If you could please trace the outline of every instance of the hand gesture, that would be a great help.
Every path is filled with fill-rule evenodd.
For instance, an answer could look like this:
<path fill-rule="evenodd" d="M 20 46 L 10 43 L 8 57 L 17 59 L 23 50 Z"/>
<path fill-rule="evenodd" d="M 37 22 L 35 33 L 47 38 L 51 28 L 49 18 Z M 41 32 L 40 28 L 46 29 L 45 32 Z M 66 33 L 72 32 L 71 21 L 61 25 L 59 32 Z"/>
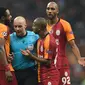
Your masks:
<path fill-rule="evenodd" d="M 13 79 L 12 74 L 10 71 L 5 71 L 5 75 L 8 82 L 12 82 Z"/>
<path fill-rule="evenodd" d="M 21 53 L 26 56 L 29 56 L 30 52 L 27 48 L 27 50 L 22 50 L 21 48 Z"/>
<path fill-rule="evenodd" d="M 78 63 L 83 66 L 85 66 L 85 58 L 84 57 L 80 57 L 82 58 L 78 59 Z"/>

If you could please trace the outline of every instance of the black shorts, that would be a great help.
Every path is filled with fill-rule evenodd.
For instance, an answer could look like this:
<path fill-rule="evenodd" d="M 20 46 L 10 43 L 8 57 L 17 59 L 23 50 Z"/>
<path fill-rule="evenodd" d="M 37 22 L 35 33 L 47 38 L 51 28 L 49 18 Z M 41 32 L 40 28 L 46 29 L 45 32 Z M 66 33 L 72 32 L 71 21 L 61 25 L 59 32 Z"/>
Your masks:
<path fill-rule="evenodd" d="M 38 80 L 37 73 L 37 69 L 34 67 L 30 67 L 30 68 L 22 70 L 16 70 L 15 73 L 18 83 L 18 85 L 38 85 Z"/>

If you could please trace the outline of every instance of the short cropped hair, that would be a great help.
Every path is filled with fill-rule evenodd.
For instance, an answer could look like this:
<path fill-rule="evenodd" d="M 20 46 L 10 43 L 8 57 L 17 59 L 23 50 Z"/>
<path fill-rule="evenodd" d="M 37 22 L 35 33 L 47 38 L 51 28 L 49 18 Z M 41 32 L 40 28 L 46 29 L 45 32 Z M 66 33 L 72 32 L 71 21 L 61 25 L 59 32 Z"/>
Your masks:
<path fill-rule="evenodd" d="M 0 20 L 2 16 L 6 16 L 6 12 L 7 8 L 1 7 L 0 8 Z"/>
<path fill-rule="evenodd" d="M 37 24 L 41 27 L 41 31 L 42 30 L 46 29 L 47 23 L 46 19 L 41 17 L 34 19 L 37 20 Z"/>

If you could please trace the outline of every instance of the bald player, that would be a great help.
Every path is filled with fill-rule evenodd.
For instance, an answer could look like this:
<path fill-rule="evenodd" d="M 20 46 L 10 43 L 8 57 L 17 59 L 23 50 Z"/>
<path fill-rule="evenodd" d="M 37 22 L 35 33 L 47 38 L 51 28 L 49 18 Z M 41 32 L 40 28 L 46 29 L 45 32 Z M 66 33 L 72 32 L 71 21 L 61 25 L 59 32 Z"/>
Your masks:
<path fill-rule="evenodd" d="M 30 53 L 34 53 L 34 44 L 35 46 L 37 39 L 38 41 L 39 36 L 35 34 L 36 33 L 30 31 L 26 31 L 27 26 L 26 19 L 24 17 L 20 16 L 19 16 L 15 18 L 13 23 L 15 32 L 10 35 L 11 51 L 13 53 L 13 57 L 12 64 L 15 71 L 16 76 L 18 81 L 18 85 L 37 85 L 37 73 L 35 61 L 26 56 L 25 56 L 21 53 L 21 49 L 26 50 L 24 49 L 28 49 L 32 52 Z"/>
<path fill-rule="evenodd" d="M 71 47 L 72 50 L 74 54 L 77 59 L 79 64 L 85 66 L 85 58 L 81 58 L 81 56 L 78 48 L 75 42 L 75 38 L 70 24 L 68 24 L 70 23 L 58 17 L 59 11 L 58 4 L 54 2 L 49 2 L 47 5 L 46 11 L 48 19 L 47 22 L 48 20 L 47 28 L 48 32 L 52 34 L 54 37 L 56 41 L 56 45 L 59 47 L 55 50 L 58 52 L 57 59 L 56 57 L 57 61 L 57 68 L 59 69 L 60 73 L 60 79 L 61 77 L 59 85 L 69 85 L 71 84 L 70 79 L 70 72 L 69 63 L 67 58 L 65 52 L 66 43 L 68 42 Z"/>

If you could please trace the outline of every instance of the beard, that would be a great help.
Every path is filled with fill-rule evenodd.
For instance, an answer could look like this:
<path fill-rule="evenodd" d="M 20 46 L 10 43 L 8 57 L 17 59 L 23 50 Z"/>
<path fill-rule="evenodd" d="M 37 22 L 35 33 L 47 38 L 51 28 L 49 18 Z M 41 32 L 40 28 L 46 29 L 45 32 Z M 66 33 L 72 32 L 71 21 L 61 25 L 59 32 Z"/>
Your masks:
<path fill-rule="evenodd" d="M 52 20 L 56 18 L 57 15 L 55 13 L 54 15 L 50 14 L 46 17 L 48 17 L 48 19 Z"/>

